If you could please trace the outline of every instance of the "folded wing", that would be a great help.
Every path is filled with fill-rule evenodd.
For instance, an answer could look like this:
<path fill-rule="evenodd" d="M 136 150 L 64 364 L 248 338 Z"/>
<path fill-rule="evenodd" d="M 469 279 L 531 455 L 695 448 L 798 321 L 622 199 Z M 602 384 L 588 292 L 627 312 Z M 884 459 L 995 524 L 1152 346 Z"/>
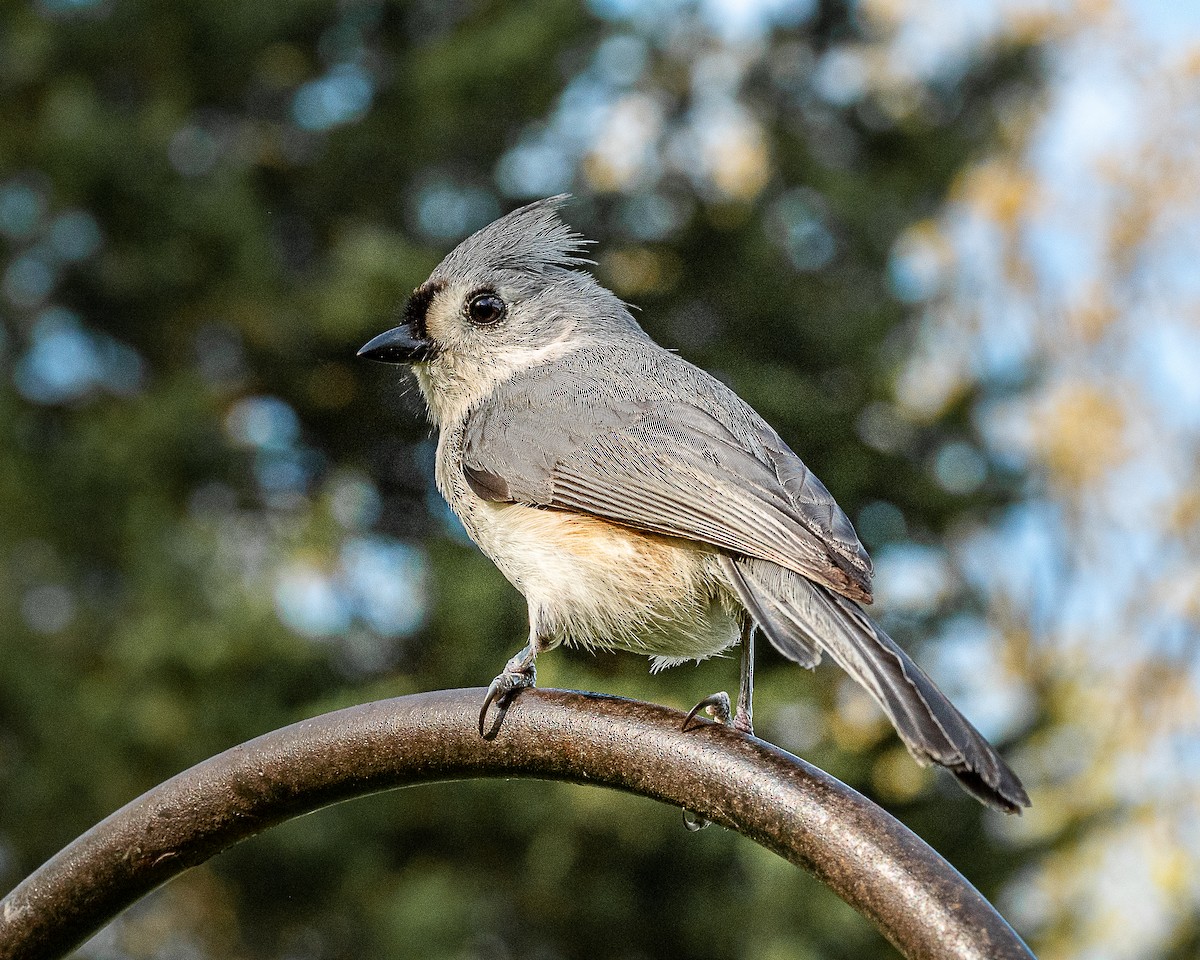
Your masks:
<path fill-rule="evenodd" d="M 583 353 L 555 366 L 553 381 L 533 370 L 503 384 L 466 425 L 464 472 L 476 494 L 486 499 L 582 512 L 639 529 L 702 542 L 736 554 L 768 560 L 853 599 L 870 602 L 870 563 L 848 519 L 822 484 L 757 414 L 722 384 L 672 354 L 637 357 L 638 365 L 614 377 L 601 357 Z"/>

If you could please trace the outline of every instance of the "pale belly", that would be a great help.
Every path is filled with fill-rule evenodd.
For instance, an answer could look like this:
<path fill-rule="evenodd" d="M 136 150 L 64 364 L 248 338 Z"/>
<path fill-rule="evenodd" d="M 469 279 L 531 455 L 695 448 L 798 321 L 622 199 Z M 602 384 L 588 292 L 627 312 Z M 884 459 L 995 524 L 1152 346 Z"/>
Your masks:
<path fill-rule="evenodd" d="M 738 641 L 740 609 L 713 548 L 679 539 L 640 532 L 586 516 L 513 504 L 478 503 L 467 520 L 467 529 L 485 553 L 529 601 L 531 628 L 550 646 L 561 642 L 588 647 L 625 650 L 655 657 L 654 668 L 717 654 Z"/>

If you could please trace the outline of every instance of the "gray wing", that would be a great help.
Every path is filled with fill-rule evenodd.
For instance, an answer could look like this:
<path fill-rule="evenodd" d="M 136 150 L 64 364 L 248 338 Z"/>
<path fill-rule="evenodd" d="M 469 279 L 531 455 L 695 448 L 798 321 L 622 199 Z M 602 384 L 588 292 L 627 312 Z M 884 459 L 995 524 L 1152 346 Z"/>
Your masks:
<path fill-rule="evenodd" d="M 505 382 L 469 419 L 465 429 L 464 473 L 474 492 L 482 498 L 582 512 L 639 529 L 703 542 L 730 552 L 771 561 L 854 599 L 870 602 L 870 562 L 848 519 L 823 485 L 762 419 L 723 384 L 671 354 L 654 348 L 618 358 L 580 351 Z"/>

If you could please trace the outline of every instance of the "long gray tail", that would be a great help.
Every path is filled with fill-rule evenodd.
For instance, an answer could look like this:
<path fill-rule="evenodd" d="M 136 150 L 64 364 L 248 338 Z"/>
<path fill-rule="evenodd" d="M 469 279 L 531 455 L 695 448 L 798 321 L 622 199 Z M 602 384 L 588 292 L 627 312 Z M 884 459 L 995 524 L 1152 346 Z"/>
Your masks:
<path fill-rule="evenodd" d="M 1012 814 L 1031 803 L 1021 782 L 990 745 L 900 647 L 853 602 L 793 572 L 766 561 L 740 557 L 729 561 L 725 566 L 745 607 L 774 647 L 785 656 L 808 668 L 818 665 L 823 651 L 869 691 L 886 713 L 912 755 L 923 766 L 933 762 L 949 769 L 967 792 L 988 805 Z"/>

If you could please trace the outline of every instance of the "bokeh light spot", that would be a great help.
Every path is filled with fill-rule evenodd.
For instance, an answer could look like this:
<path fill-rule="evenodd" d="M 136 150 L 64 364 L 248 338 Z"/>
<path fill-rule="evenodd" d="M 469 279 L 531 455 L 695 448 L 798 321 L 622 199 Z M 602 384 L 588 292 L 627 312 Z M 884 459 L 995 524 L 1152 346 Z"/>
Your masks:
<path fill-rule="evenodd" d="M 444 180 L 438 180 L 423 187 L 418 193 L 416 207 L 418 224 L 422 232 L 432 239 L 442 241 L 458 239 L 491 221 L 499 214 L 499 205 L 490 191 L 474 187 L 461 187 Z"/>
<path fill-rule="evenodd" d="M 949 589 L 950 577 L 944 552 L 939 549 L 910 542 L 891 544 L 876 554 L 875 575 L 876 597 L 886 609 L 925 613 L 935 610 Z"/>
<path fill-rule="evenodd" d="M 60 632 L 70 625 L 75 616 L 75 601 L 70 591 L 64 586 L 55 584 L 44 584 L 28 589 L 21 600 L 21 614 L 28 627 L 36 632 L 44 634 L 54 634 Z"/>
<path fill-rule="evenodd" d="M 833 235 L 825 221 L 824 200 L 812 190 L 800 189 L 787 192 L 776 201 L 772 210 L 771 224 L 776 242 L 781 246 L 796 271 L 807 272 L 819 270 L 829 265 L 836 251 L 836 244 Z"/>
<path fill-rule="evenodd" d="M 101 246 L 101 232 L 94 218 L 83 210 L 70 210 L 59 215 L 50 227 L 49 242 L 50 246 L 57 256 L 66 262 L 81 262 L 92 256 Z"/>
<path fill-rule="evenodd" d="M 819 61 L 814 79 L 817 92 L 828 102 L 837 106 L 847 106 L 856 102 L 864 96 L 868 88 L 868 71 L 861 52 L 849 47 L 843 46 L 831 49 Z"/>
<path fill-rule="evenodd" d="M 329 577 L 313 566 L 305 564 L 295 564 L 280 572 L 274 592 L 276 610 L 284 623 L 302 635 L 312 638 L 327 638 L 347 629 L 351 621 L 351 612 L 345 598 Z"/>
<path fill-rule="evenodd" d="M 299 438 L 300 428 L 299 420 L 292 407 L 279 398 L 271 396 L 249 396 L 241 399 L 234 405 L 226 416 L 225 424 L 227 432 L 234 441 L 243 446 L 272 450 L 285 450 Z"/>
<path fill-rule="evenodd" d="M 354 122 L 364 117 L 373 102 L 374 82 L 364 69 L 356 64 L 344 63 L 336 66 L 325 76 L 304 84 L 295 95 L 292 112 L 297 125 L 307 131 L 318 132 Z"/>
<path fill-rule="evenodd" d="M 63 308 L 52 308 L 43 312 L 34 327 L 31 346 L 20 360 L 14 372 L 14 382 L 21 394 L 31 401 L 43 404 L 59 403 L 76 399 L 89 391 L 102 379 L 104 370 L 94 339 L 81 325 L 77 315 Z"/>
<path fill-rule="evenodd" d="M 0 234 L 11 240 L 23 240 L 33 235 L 45 213 L 47 202 L 43 194 L 26 183 L 17 181 L 0 185 Z"/>
<path fill-rule="evenodd" d="M 966 495 L 974 492 L 983 484 L 987 475 L 987 464 L 981 453 L 973 446 L 965 442 L 955 441 L 944 445 L 939 449 L 934 459 L 934 472 L 940 486 L 948 492 L 960 495 Z"/>
<path fill-rule="evenodd" d="M 170 164 L 184 177 L 198 177 L 212 169 L 221 155 L 221 143 L 212 133 L 200 126 L 188 125 L 177 131 L 171 138 L 167 151 Z"/>
<path fill-rule="evenodd" d="M 426 561 L 421 551 L 400 541 L 380 536 L 364 536 L 351 539 L 342 550 L 341 565 L 355 612 L 374 631 L 385 636 L 402 636 L 412 633 L 424 623 L 428 613 L 428 574 Z"/>
<path fill-rule="evenodd" d="M 517 198 L 541 197 L 566 191 L 570 188 L 573 177 L 572 164 L 560 146 L 549 140 L 529 140 L 518 144 L 503 155 L 497 165 L 496 182 L 506 196 Z"/>
<path fill-rule="evenodd" d="M 367 529 L 377 521 L 382 512 L 382 499 L 374 483 L 365 475 L 353 473 L 344 473 L 333 477 L 329 484 L 329 499 L 330 511 L 341 526 L 349 530 Z"/>
<path fill-rule="evenodd" d="M 19 257 L 11 262 L 3 274 L 3 289 L 6 297 L 13 306 L 25 308 L 37 306 L 47 298 L 53 289 L 57 280 L 57 271 L 45 258 L 34 254 L 28 254 Z"/>

